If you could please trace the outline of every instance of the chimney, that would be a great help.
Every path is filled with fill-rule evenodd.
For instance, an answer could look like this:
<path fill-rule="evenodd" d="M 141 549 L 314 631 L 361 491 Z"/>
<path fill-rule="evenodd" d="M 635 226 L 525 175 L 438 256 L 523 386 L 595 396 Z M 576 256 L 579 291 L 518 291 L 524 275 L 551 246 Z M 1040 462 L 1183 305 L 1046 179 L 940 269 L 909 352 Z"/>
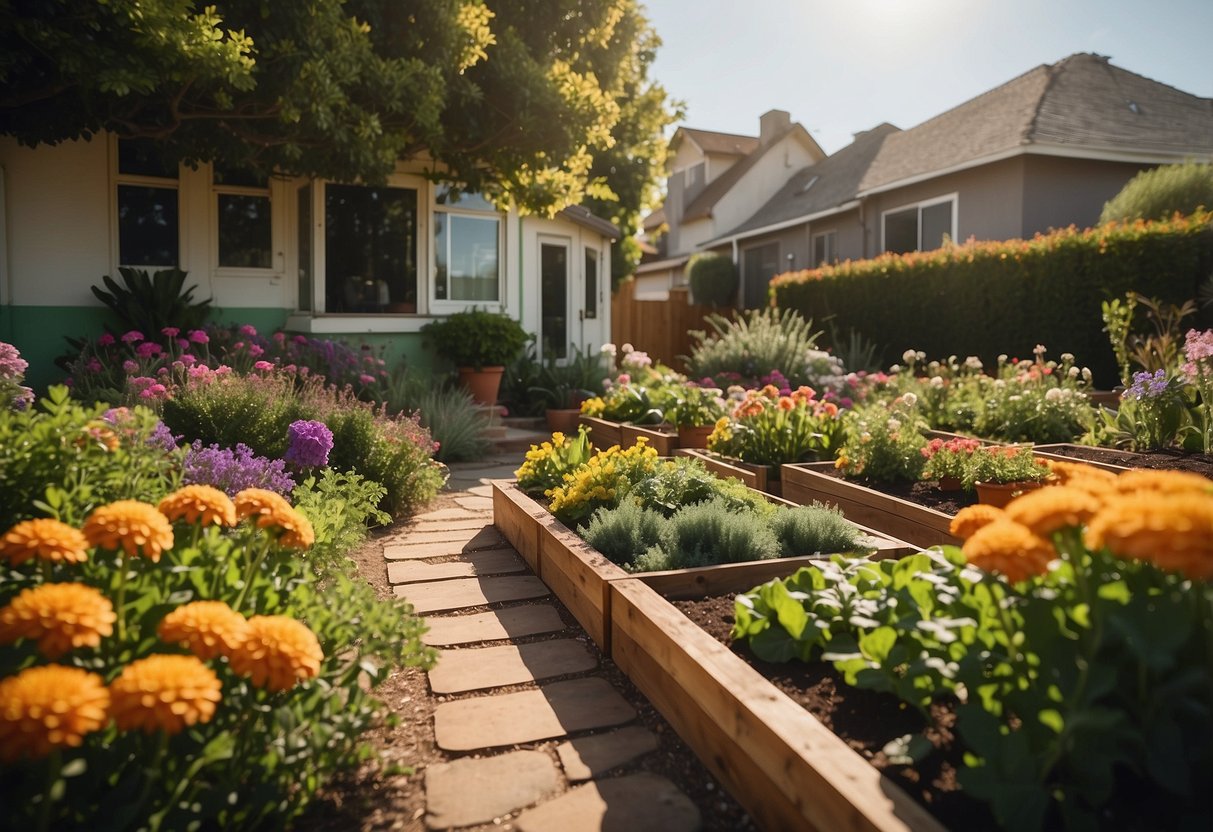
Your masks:
<path fill-rule="evenodd" d="M 760 145 L 766 145 L 791 127 L 790 112 L 774 109 L 763 114 L 760 118 Z"/>

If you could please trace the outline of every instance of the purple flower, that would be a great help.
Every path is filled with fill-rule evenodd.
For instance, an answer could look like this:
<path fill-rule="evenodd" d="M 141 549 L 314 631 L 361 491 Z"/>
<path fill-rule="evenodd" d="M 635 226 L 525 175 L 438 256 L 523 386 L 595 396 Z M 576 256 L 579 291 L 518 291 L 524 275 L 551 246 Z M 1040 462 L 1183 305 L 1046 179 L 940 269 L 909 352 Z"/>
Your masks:
<path fill-rule="evenodd" d="M 316 467 L 328 465 L 328 456 L 334 443 L 332 431 L 322 422 L 310 420 L 297 420 L 288 427 L 289 447 L 283 459 L 288 463 L 302 467 Z"/>
<path fill-rule="evenodd" d="M 145 336 L 140 331 L 132 330 L 122 335 L 121 340 L 125 343 L 131 344 L 132 343 L 136 343 L 144 340 Z"/>
<path fill-rule="evenodd" d="M 97 344 L 100 346 L 107 347 L 112 345 L 115 343 L 115 339 L 113 335 L 109 333 L 103 333 L 97 340 Z"/>
<path fill-rule="evenodd" d="M 1152 374 L 1147 371 L 1135 373 L 1133 377 L 1133 384 L 1123 393 L 1122 398 L 1132 398 L 1138 400 L 1149 398 L 1157 398 L 1167 392 L 1168 384 L 1165 369 L 1159 369 Z"/>
<path fill-rule="evenodd" d="M 31 388 L 24 386 L 18 386 L 18 389 L 13 398 L 12 403 L 12 409 L 19 411 L 23 411 L 29 408 L 33 403 L 35 399 L 35 394 Z"/>
<path fill-rule="evenodd" d="M 178 441 L 181 437 L 175 436 L 163 421 L 158 421 L 156 426 L 148 437 L 147 442 L 148 445 L 161 448 L 167 453 L 176 450 Z"/>
<path fill-rule="evenodd" d="M 285 469 L 285 462 L 255 455 L 249 447 L 241 443 L 234 449 L 222 449 L 217 445 L 203 447 L 200 441 L 195 441 L 190 447 L 184 462 L 183 483 L 188 484 L 208 484 L 220 489 L 231 496 L 246 488 L 256 487 L 268 489 L 284 495 L 290 494 L 296 485 Z"/>
<path fill-rule="evenodd" d="M 18 350 L 13 345 L 0 341 L 0 377 L 9 378 L 21 378 L 28 367 L 28 362 L 21 358 Z"/>
<path fill-rule="evenodd" d="M 123 368 L 126 373 L 133 373 L 138 371 L 139 367 L 138 363 L 129 359 L 123 362 Z"/>

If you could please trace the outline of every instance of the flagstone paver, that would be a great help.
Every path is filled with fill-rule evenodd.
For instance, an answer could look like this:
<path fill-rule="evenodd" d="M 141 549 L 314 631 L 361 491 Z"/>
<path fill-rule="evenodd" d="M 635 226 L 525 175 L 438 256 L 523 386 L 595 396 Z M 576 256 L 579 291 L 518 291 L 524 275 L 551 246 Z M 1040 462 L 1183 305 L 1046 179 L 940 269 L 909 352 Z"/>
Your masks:
<path fill-rule="evenodd" d="M 526 606 L 508 608 L 471 615 L 432 617 L 425 620 L 429 630 L 422 637 L 423 642 L 432 646 L 447 646 L 522 637 L 562 631 L 567 627 L 555 608 L 545 603 Z"/>
<path fill-rule="evenodd" d="M 464 554 L 475 551 L 513 550 L 502 540 L 495 545 L 488 543 L 483 546 L 470 547 L 469 543 L 457 541 L 415 543 L 386 543 L 384 547 L 384 555 L 387 560 L 425 559 Z"/>
<path fill-rule="evenodd" d="M 429 767 L 425 774 L 427 826 L 432 829 L 442 829 L 488 823 L 501 816 L 530 805 L 560 790 L 561 786 L 559 772 L 549 756 L 543 752 L 522 750 L 493 757 L 477 759 L 467 758 Z"/>
<path fill-rule="evenodd" d="M 520 832 L 693 832 L 701 827 L 701 818 L 697 807 L 672 783 L 664 777 L 644 773 L 590 783 L 573 789 L 563 795 L 519 815 L 513 823 Z"/>
<path fill-rule="evenodd" d="M 490 485 L 484 484 L 486 485 L 479 485 L 468 488 L 467 491 L 471 494 L 478 496 L 491 498 L 493 493 Z"/>
<path fill-rule="evenodd" d="M 395 596 L 407 599 L 419 614 L 427 614 L 501 602 L 546 597 L 550 592 L 544 583 L 532 575 L 457 579 L 417 584 L 398 585 L 393 588 Z"/>
<path fill-rule="evenodd" d="M 463 542 L 470 549 L 479 548 L 485 545 L 500 545 L 502 538 L 493 525 L 482 523 L 475 528 L 455 529 L 441 528 L 412 531 L 403 539 L 410 543 L 451 542 Z M 473 546 L 473 541 L 478 541 Z"/>
<path fill-rule="evenodd" d="M 472 496 L 462 497 L 456 498 L 456 503 L 465 508 L 471 511 L 492 511 L 492 498 L 477 496 Z"/>
<path fill-rule="evenodd" d="M 643 726 L 630 726 L 615 731 L 581 738 L 560 744 L 556 750 L 567 778 L 574 782 L 596 778 L 642 755 L 656 750 L 658 746 L 657 736 Z"/>
<path fill-rule="evenodd" d="M 415 560 L 400 561 L 388 564 L 388 581 L 393 584 L 398 584 L 513 573 L 526 571 L 527 567 L 524 561 L 510 549 L 500 549 L 481 552 L 472 552 L 461 555 L 460 560 L 437 563 L 428 563 Z"/>
<path fill-rule="evenodd" d="M 414 522 L 404 528 L 399 536 L 403 538 L 418 533 L 458 530 L 479 530 L 491 524 L 482 513 L 465 518 L 433 521 L 420 521 Z"/>
<path fill-rule="evenodd" d="M 450 751 L 465 751 L 511 745 L 565 736 L 575 732 L 624 724 L 636 718 L 636 711 L 604 678 L 592 677 L 548 684 L 533 690 L 445 702 L 438 705 L 434 713 L 435 736 L 438 747 Z"/>
<path fill-rule="evenodd" d="M 594 669 L 599 664 L 580 641 L 572 639 L 561 639 L 522 645 L 507 645 L 470 649 L 441 651 L 437 665 L 428 672 L 431 688 L 434 692 L 443 694 L 466 692 L 542 680 Z"/>
<path fill-rule="evenodd" d="M 417 515 L 413 519 L 419 521 L 447 521 L 465 519 L 476 519 L 482 517 L 481 513 L 473 512 L 460 508 L 443 508 Z"/>

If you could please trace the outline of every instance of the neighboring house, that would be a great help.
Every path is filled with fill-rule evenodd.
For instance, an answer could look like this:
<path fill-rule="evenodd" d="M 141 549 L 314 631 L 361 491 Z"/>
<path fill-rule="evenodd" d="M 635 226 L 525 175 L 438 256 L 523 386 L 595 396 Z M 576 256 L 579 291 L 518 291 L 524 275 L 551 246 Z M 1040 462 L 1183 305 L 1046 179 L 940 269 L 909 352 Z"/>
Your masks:
<path fill-rule="evenodd" d="M 1137 172 L 1158 165 L 1213 157 L 1213 102 L 1116 67 L 1099 55 L 1076 54 L 1051 65 L 1041 66 L 904 132 L 886 123 L 856 137 L 854 142 L 826 159 L 796 172 L 766 204 L 742 221 L 697 247 L 731 255 L 739 265 L 747 307 L 765 300 L 766 285 L 774 273 L 840 260 L 869 258 L 886 251 L 900 252 L 938 248 L 944 240 L 1028 238 L 1052 228 L 1095 225 L 1103 205 Z"/>
<path fill-rule="evenodd" d="M 679 127 L 671 140 L 671 168 L 664 205 L 645 220 L 645 233 L 657 239 L 658 257 L 637 267 L 636 298 L 664 298 L 670 287 L 685 283 L 684 267 L 690 255 L 719 234 L 738 225 L 770 199 L 794 172 L 825 158 L 825 154 L 800 123 L 793 123 L 788 112 L 774 109 L 761 116 L 759 136 L 752 137 Z"/>
<path fill-rule="evenodd" d="M 197 299 L 212 297 L 224 320 L 385 345 L 390 355 L 425 365 L 431 359 L 421 348 L 420 328 L 435 318 L 474 306 L 505 311 L 562 356 L 572 345 L 594 352 L 610 338 L 610 244 L 619 231 L 582 208 L 568 208 L 551 219 L 499 212 L 474 193 L 452 198 L 448 189 L 425 178 L 422 163 L 401 164 L 383 187 L 289 178 L 256 179 L 212 165 L 169 168 L 139 156 L 137 144 L 103 136 L 30 149 L 4 137 L 0 142 L 0 338 L 14 343 L 30 362 L 30 380 L 41 385 L 55 377 L 52 359 L 65 351 L 64 335 L 100 335 L 104 310 L 89 289 L 123 265 L 153 270 L 176 265 L 188 272 Z"/>

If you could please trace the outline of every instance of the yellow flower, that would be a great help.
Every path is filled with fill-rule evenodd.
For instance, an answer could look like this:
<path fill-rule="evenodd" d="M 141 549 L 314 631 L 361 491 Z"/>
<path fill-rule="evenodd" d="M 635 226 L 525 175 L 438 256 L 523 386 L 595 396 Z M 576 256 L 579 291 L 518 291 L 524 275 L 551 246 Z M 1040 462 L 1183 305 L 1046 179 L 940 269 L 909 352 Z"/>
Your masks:
<path fill-rule="evenodd" d="M 152 505 L 134 500 L 122 500 L 98 508 L 86 519 L 82 531 L 91 545 L 112 550 L 123 549 L 130 556 L 141 554 L 155 562 L 159 560 L 161 553 L 173 546 L 173 533 L 169 520 Z"/>
<path fill-rule="evenodd" d="M 6 606 L 0 610 L 0 643 L 10 643 L 22 638 L 37 639 L 39 651 L 48 658 L 55 659 L 72 649 L 80 647 L 98 647 L 102 638 L 111 635 L 116 616 L 110 601 L 94 588 L 78 583 L 51 583 L 23 590 Z"/>
<path fill-rule="evenodd" d="M 1135 469 L 1122 473 L 1116 480 L 1117 490 L 1121 493 L 1133 493 L 1146 491 L 1167 494 L 1193 493 L 1198 494 L 1213 494 L 1213 481 L 1195 473 L 1173 470 L 1159 470 Z"/>
<path fill-rule="evenodd" d="M 991 505 L 979 503 L 960 510 L 950 523 L 949 530 L 952 535 L 964 539 L 968 539 L 979 529 L 996 520 L 1005 518 L 1005 514 L 1002 509 Z"/>
<path fill-rule="evenodd" d="M 221 601 L 196 601 L 179 607 L 168 614 L 161 622 L 157 629 L 157 634 L 164 642 L 181 644 L 201 659 L 210 659 L 220 655 L 228 655 L 240 646 L 247 633 L 247 622 L 243 616 Z"/>
<path fill-rule="evenodd" d="M 967 561 L 986 572 L 998 572 L 1012 582 L 1017 582 L 1045 572 L 1049 562 L 1057 556 L 1050 542 L 1034 534 L 1026 527 L 1010 520 L 1000 519 L 981 527 L 965 542 L 962 550 Z"/>
<path fill-rule="evenodd" d="M 190 485 L 179 489 L 161 500 L 157 508 L 171 521 L 183 520 L 191 524 L 201 521 L 202 525 L 234 526 L 236 522 L 236 509 L 234 503 L 223 491 L 206 485 Z"/>
<path fill-rule="evenodd" d="M 1005 510 L 1008 518 L 1029 528 L 1035 534 L 1045 538 L 1061 528 L 1082 526 L 1100 507 L 1100 501 L 1089 493 L 1076 487 L 1064 486 L 1051 486 L 1024 494 L 1011 502 Z"/>
<path fill-rule="evenodd" d="M 155 654 L 127 665 L 110 686 L 112 713 L 119 730 L 140 729 L 147 733 L 163 730 L 173 736 L 188 726 L 211 721 L 221 697 L 221 684 L 215 673 L 194 656 Z"/>
<path fill-rule="evenodd" d="M 28 668 L 17 675 L 0 681 L 0 761 L 13 762 L 23 757 L 38 760 L 57 748 L 81 746 L 85 735 L 103 728 L 107 722 L 110 694 L 99 675 L 77 668 L 52 665 Z"/>
<path fill-rule="evenodd" d="M 1117 556 L 1151 561 L 1160 568 L 1181 573 L 1194 580 L 1213 580 L 1213 497 L 1195 493 L 1177 494 L 1143 491 L 1109 501 L 1088 523 L 1085 535 L 1086 546 L 1092 549 L 1106 548 Z"/>
<path fill-rule="evenodd" d="M 315 634 L 301 622 L 286 616 L 254 616 L 248 620 L 248 627 L 244 641 L 229 657 L 232 670 L 242 675 L 250 676 L 254 685 L 273 691 L 283 691 L 293 687 L 297 681 L 312 678 L 318 675 L 323 653 Z"/>
<path fill-rule="evenodd" d="M 81 563 L 87 560 L 88 541 L 80 531 L 57 520 L 46 518 L 25 520 L 13 526 L 0 540 L 0 556 L 6 557 L 11 565 L 16 566 L 34 557 L 53 562 Z"/>
<path fill-rule="evenodd" d="M 238 518 L 254 517 L 257 528 L 279 530 L 279 542 L 285 547 L 302 549 L 310 547 L 314 542 L 314 530 L 310 522 L 304 515 L 292 508 L 287 500 L 277 493 L 265 489 L 251 488 L 237 493 L 234 501 Z"/>

